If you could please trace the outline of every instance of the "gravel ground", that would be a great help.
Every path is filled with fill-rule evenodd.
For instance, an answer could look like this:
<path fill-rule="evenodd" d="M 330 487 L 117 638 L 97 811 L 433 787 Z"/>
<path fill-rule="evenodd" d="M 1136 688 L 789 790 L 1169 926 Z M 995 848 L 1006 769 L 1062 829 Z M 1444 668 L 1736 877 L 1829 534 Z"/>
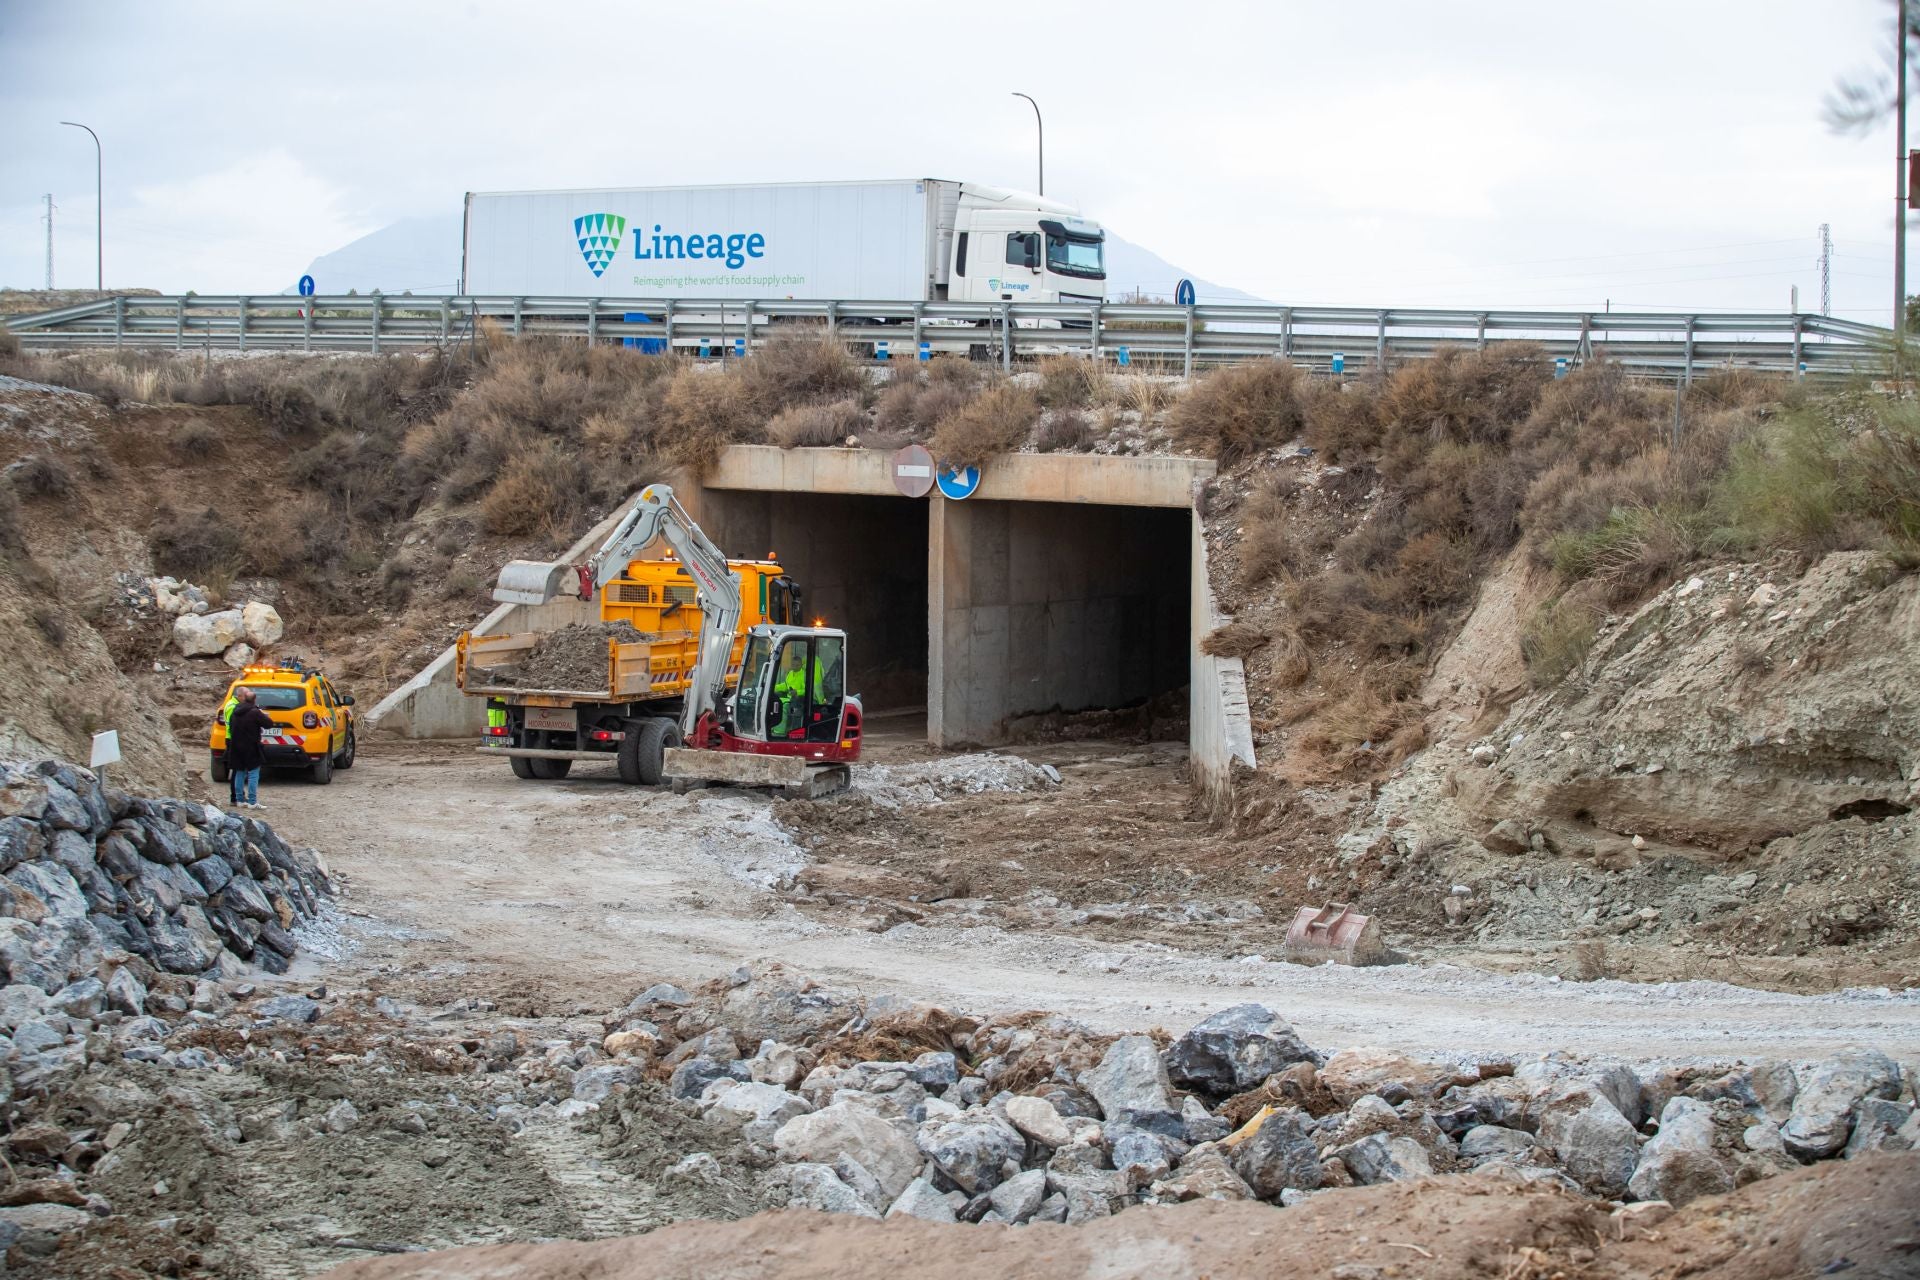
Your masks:
<path fill-rule="evenodd" d="M 609 1005 L 627 997 L 637 977 L 694 983 L 758 958 L 778 958 L 820 979 L 983 1011 L 1052 1008 L 1111 1031 L 1161 1025 L 1177 1033 L 1217 1008 L 1256 998 L 1284 1011 L 1316 1045 L 1376 1044 L 1411 1051 L 1579 1052 L 1656 1059 L 1673 1057 L 1810 1056 L 1852 1043 L 1871 1043 L 1902 1058 L 1920 1056 L 1920 992 L 1854 991 L 1808 996 L 1756 991 L 1715 983 L 1572 983 L 1532 974 L 1494 975 L 1445 966 L 1310 969 L 1253 958 L 1229 959 L 1154 943 L 1103 943 L 1065 931 L 1016 933 L 930 921 L 873 932 L 805 915 L 777 891 L 806 860 L 757 794 L 714 791 L 683 796 L 621 787 L 611 769 L 579 768 L 567 782 L 525 783 L 459 744 L 368 744 L 356 769 L 326 788 L 277 779 L 263 795 L 270 819 L 292 839 L 318 845 L 350 886 L 343 929 L 352 953 L 339 960 L 309 961 L 316 979 L 338 967 L 398 977 L 422 1001 L 481 995 L 530 1012 Z"/>

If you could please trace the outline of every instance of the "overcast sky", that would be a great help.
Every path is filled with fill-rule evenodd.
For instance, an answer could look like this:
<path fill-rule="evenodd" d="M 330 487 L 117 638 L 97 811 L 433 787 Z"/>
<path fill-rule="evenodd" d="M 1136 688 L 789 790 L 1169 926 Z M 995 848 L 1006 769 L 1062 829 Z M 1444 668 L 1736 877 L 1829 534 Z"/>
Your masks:
<path fill-rule="evenodd" d="M 1837 77 L 1882 66 L 1891 46 L 1892 0 L 1493 0 L 1223 3 L 689 3 L 170 2 L 0 0 L 0 285 L 37 288 L 44 279 L 43 192 L 54 194 L 57 285 L 92 285 L 95 210 L 92 142 L 60 119 L 90 123 L 105 141 L 107 284 L 180 292 L 279 291 L 315 257 L 400 217 L 457 212 L 465 190 L 935 176 L 1031 188 L 1035 164 L 1030 92 L 1046 112 L 1047 191 L 1195 274 L 1279 301 L 1320 304 L 1784 309 L 1796 284 L 1805 310 L 1819 309 L 1818 225 L 1833 226 L 1833 313 L 1886 324 L 1891 307 L 1894 149 L 1891 124 L 1859 139 L 1829 133 L 1820 106 Z"/>

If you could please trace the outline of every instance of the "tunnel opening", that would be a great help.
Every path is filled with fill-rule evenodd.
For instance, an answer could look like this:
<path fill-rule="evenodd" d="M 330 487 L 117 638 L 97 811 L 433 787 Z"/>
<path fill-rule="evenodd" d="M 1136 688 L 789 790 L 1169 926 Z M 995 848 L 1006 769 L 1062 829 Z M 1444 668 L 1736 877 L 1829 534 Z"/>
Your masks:
<path fill-rule="evenodd" d="M 709 488 L 703 492 L 701 519 L 714 539 L 734 558 L 773 554 L 806 591 L 806 614 L 847 631 L 854 686 L 873 716 L 925 714 L 927 738 L 940 746 L 992 745 L 1047 734 L 1049 724 L 1084 713 L 1139 709 L 1131 729 L 1154 723 L 1169 737 L 1186 737 L 1183 692 L 1191 676 L 1191 514 L 1187 509 L 1031 501 L 943 501 L 857 494 Z"/>
<path fill-rule="evenodd" d="M 847 631 L 853 690 L 861 696 L 870 716 L 902 711 L 922 712 L 926 706 L 928 534 L 925 504 L 901 498 L 816 493 L 707 490 L 702 521 L 711 537 L 734 559 L 772 555 L 803 589 L 805 618 Z"/>

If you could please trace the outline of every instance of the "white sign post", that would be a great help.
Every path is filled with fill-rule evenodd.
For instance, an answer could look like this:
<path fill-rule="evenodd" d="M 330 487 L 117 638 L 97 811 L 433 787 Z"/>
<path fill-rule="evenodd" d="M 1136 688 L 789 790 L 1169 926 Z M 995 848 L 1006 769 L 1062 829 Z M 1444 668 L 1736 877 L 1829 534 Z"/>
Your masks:
<path fill-rule="evenodd" d="M 122 759 L 117 730 L 106 730 L 94 734 L 92 738 L 90 761 L 90 767 L 99 772 L 104 780 L 104 770 L 106 766 L 119 763 Z"/>

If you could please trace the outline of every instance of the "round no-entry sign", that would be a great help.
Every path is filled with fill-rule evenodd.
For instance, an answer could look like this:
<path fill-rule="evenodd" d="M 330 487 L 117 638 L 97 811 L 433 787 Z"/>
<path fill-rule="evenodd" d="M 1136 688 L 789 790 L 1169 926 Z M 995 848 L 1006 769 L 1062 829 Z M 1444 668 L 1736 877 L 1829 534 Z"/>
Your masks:
<path fill-rule="evenodd" d="M 910 498 L 923 498 L 930 492 L 935 482 L 935 465 L 931 454 L 922 445 L 914 444 L 898 450 L 892 457 L 891 470 L 893 483 L 898 491 Z"/>

